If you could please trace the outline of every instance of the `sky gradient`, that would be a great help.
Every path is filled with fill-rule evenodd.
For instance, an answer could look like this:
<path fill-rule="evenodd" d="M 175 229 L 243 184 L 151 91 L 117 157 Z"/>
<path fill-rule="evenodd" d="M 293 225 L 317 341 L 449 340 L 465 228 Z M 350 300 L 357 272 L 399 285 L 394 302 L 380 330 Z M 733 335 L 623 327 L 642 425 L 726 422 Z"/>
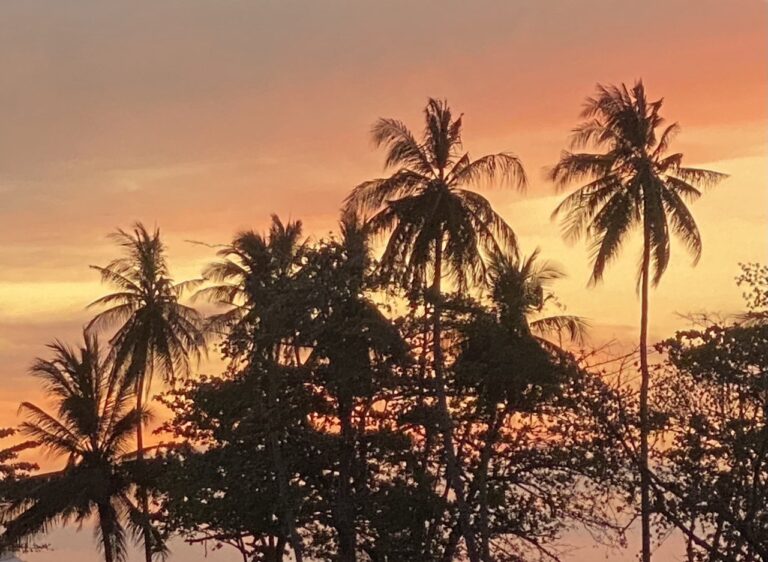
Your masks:
<path fill-rule="evenodd" d="M 585 245 L 566 246 L 548 216 L 561 197 L 544 178 L 544 170 L 556 162 L 584 100 L 598 82 L 612 83 L 643 78 L 651 98 L 664 97 L 664 114 L 683 128 L 672 149 L 686 153 L 687 164 L 729 173 L 731 177 L 692 206 L 705 241 L 703 258 L 695 269 L 680 246 L 674 244 L 671 268 L 651 298 L 652 338 L 660 338 L 686 325 L 680 313 L 738 311 L 742 298 L 733 281 L 740 261 L 767 261 L 768 178 L 768 4 L 762 0 L 672 0 L 636 2 L 627 0 L 433 2 L 168 0 L 159 2 L 68 1 L 4 0 L 0 8 L 0 393 L 0 424 L 14 423 L 19 401 L 43 398 L 26 371 L 54 337 L 72 341 L 90 314 L 84 307 L 105 292 L 89 264 L 105 264 L 114 253 L 105 234 L 136 220 L 160 226 L 168 245 L 173 272 L 178 279 L 196 277 L 213 250 L 188 242 L 224 243 L 240 228 L 265 229 L 271 212 L 303 220 L 309 234 L 322 235 L 335 228 L 340 201 L 356 183 L 382 174 L 382 154 L 371 146 L 368 130 L 377 116 L 398 117 L 419 131 L 426 97 L 446 97 L 456 112 L 464 112 L 465 144 L 472 154 L 510 150 L 522 158 L 531 184 L 526 194 L 497 190 L 486 193 L 519 236 L 525 254 L 540 246 L 543 257 L 559 262 L 569 275 L 556 289 L 568 311 L 591 319 L 594 342 L 634 341 L 639 310 L 634 281 L 640 245 L 629 243 L 599 288 L 586 288 L 589 272 Z M 31 562 L 97 560 L 88 533 L 57 532 L 51 539 L 58 551 L 26 557 Z M 196 562 L 200 550 L 181 556 L 174 559 Z M 592 559 L 590 552 L 571 559 Z"/>

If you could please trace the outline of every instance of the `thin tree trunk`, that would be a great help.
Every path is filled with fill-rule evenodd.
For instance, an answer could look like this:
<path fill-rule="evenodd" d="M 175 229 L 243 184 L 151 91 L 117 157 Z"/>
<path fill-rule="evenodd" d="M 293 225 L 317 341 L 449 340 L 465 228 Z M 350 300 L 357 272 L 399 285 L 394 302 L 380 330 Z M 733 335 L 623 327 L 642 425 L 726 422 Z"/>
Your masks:
<path fill-rule="evenodd" d="M 354 508 L 352 498 L 352 473 L 354 461 L 354 449 L 352 419 L 352 400 L 348 397 L 340 398 L 339 409 L 341 429 L 340 433 L 341 445 L 341 453 L 339 473 L 339 483 L 337 513 L 337 529 L 339 541 L 339 562 L 356 562 L 356 534 L 354 516 Z"/>
<path fill-rule="evenodd" d="M 492 557 L 490 551 L 490 534 L 488 500 L 488 472 L 493 449 L 507 414 L 507 410 L 500 412 L 494 412 L 492 419 L 488 426 L 486 441 L 481 456 L 478 473 L 476 477 L 478 480 L 477 491 L 480 514 L 479 519 L 480 525 L 481 547 L 481 559 L 485 562 L 492 562 Z"/>
<path fill-rule="evenodd" d="M 149 519 L 149 505 L 148 494 L 145 486 L 140 485 L 137 490 L 142 517 L 146 520 L 143 523 L 143 539 L 146 562 L 152 562 L 153 554 L 153 542 Z M 140 416 L 136 429 L 137 451 L 136 460 L 140 475 L 144 468 L 143 423 Z M 138 389 L 137 394 L 137 411 L 140 413 L 143 405 L 144 384 L 142 375 L 141 383 L 137 384 Z"/>
<path fill-rule="evenodd" d="M 105 562 L 114 562 L 115 550 L 111 539 L 113 530 L 110 529 L 106 522 L 106 517 L 103 517 L 100 513 L 100 517 L 99 525 L 101 529 L 102 540 L 104 552 L 104 558 Z M 101 511 L 101 507 L 99 507 L 99 511 Z"/>
<path fill-rule="evenodd" d="M 435 377 L 435 387 L 441 421 L 444 448 L 446 457 L 446 472 L 449 487 L 453 490 L 458 508 L 460 524 L 470 562 L 480 562 L 477 550 L 475 538 L 472 531 L 468 506 L 466 502 L 465 490 L 460 474 L 453 441 L 453 426 L 447 401 L 443 365 L 443 353 L 441 341 L 442 328 L 441 323 L 441 288 L 442 266 L 442 236 L 436 239 L 433 291 L 434 302 L 433 323 L 433 346 Z"/>
<path fill-rule="evenodd" d="M 282 455 L 281 442 L 272 423 L 273 416 L 269 415 L 270 425 L 268 432 L 274 465 L 278 483 L 278 489 L 282 505 L 280 516 L 283 520 L 283 524 L 288 535 L 288 541 L 293 551 L 295 562 L 303 562 L 303 548 L 301 539 L 296 528 L 294 515 L 289 496 L 290 484 Z M 272 409 L 275 404 L 276 392 L 276 383 L 274 379 L 274 368 L 270 367 L 267 384 L 268 390 L 268 408 Z"/>
<path fill-rule="evenodd" d="M 142 338 L 141 342 L 134 349 L 135 353 L 132 357 L 127 376 L 129 380 L 135 379 L 136 405 L 138 416 L 136 431 L 136 463 L 139 476 L 143 478 L 144 462 L 143 419 L 141 414 L 144 403 L 144 395 L 147 390 L 145 387 L 146 383 L 148 351 L 149 342 L 143 340 L 149 338 Z M 152 562 L 153 556 L 153 539 L 150 524 L 150 518 L 148 494 L 145 486 L 139 484 L 137 492 L 141 514 L 144 520 L 142 524 L 142 530 L 145 558 L 145 562 Z"/>
<path fill-rule="evenodd" d="M 641 318 L 640 341 L 640 361 L 641 375 L 640 398 L 640 474 L 641 496 L 641 537 L 642 547 L 641 562 L 651 562 L 651 506 L 649 464 L 649 423 L 648 400 L 650 380 L 648 361 L 648 313 L 650 257 L 650 231 L 647 221 L 644 225 L 644 242 L 641 279 Z"/>

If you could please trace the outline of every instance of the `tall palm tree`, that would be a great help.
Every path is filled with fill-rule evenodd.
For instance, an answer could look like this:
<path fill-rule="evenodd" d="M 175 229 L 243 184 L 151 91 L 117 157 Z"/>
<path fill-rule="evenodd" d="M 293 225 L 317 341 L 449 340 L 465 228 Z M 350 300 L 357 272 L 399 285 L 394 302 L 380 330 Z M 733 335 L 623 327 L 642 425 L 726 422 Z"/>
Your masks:
<path fill-rule="evenodd" d="M 446 101 L 430 99 L 424 111 L 425 127 L 420 140 L 400 121 L 393 119 L 378 119 L 371 132 L 375 144 L 387 148 L 386 167 L 396 169 L 392 175 L 362 183 L 353 189 L 346 201 L 347 210 L 371 214 L 366 226 L 372 234 L 389 234 L 381 261 L 383 272 L 413 292 L 423 291 L 425 306 L 432 305 L 433 360 L 437 403 L 440 415 L 448 483 L 456 498 L 463 536 L 470 560 L 476 562 L 479 557 L 471 527 L 470 515 L 453 442 L 453 431 L 444 378 L 444 355 L 442 347 L 442 281 L 444 276 L 451 277 L 458 289 L 465 289 L 471 281 L 480 281 L 485 270 L 484 256 L 489 252 L 516 248 L 516 238 L 512 230 L 484 197 L 469 189 L 467 185 L 496 180 L 514 183 L 521 190 L 527 183 L 520 159 L 508 152 L 486 155 L 474 160 L 462 148 L 462 116 L 455 119 Z"/>
<path fill-rule="evenodd" d="M 642 561 L 649 562 L 651 556 L 650 501 L 650 480 L 648 470 L 648 445 L 649 423 L 648 409 L 649 375 L 647 345 L 649 284 L 657 285 L 666 270 L 670 257 L 670 233 L 674 233 L 697 262 L 701 254 L 702 244 L 698 226 L 685 203 L 701 196 L 701 188 L 719 183 L 726 175 L 716 172 L 683 166 L 683 154 L 669 152 L 671 140 L 680 128 L 676 122 L 659 129 L 665 121 L 660 114 L 662 100 L 648 101 L 642 81 L 638 81 L 631 90 L 625 86 L 598 86 L 596 95 L 587 99 L 581 117 L 584 121 L 574 130 L 570 147 L 577 150 L 590 145 L 598 152 L 590 153 L 564 151 L 550 176 L 560 188 L 574 182 L 588 182 L 564 199 L 553 214 L 563 216 L 563 233 L 565 238 L 574 240 L 584 235 L 591 243 L 593 266 L 590 283 L 600 282 L 607 265 L 618 256 L 623 243 L 634 228 L 639 227 L 643 235 L 642 258 L 638 279 L 641 296 L 640 357 L 641 375 L 640 402 L 640 454 L 642 545 Z"/>
<path fill-rule="evenodd" d="M 291 317 L 290 295 L 286 289 L 291 278 L 296 272 L 303 254 L 302 225 L 300 221 L 290 221 L 285 224 L 274 214 L 267 236 L 250 231 L 239 233 L 231 244 L 217 252 L 222 260 L 209 265 L 203 272 L 203 277 L 215 284 L 197 291 L 195 298 L 205 298 L 212 302 L 225 307 L 225 311 L 209 318 L 207 328 L 210 333 L 234 335 L 234 341 L 245 340 L 245 347 L 236 346 L 228 351 L 240 359 L 244 353 L 252 364 L 265 366 L 267 408 L 282 408 L 277 399 L 277 366 L 288 357 L 299 363 L 299 347 L 294 341 L 296 319 Z M 273 422 L 270 415 L 267 430 L 281 502 L 279 514 L 296 562 L 303 560 L 303 544 L 296 525 L 296 515 L 290 495 L 291 484 L 283 452 L 284 442 L 280 429 Z"/>
<path fill-rule="evenodd" d="M 180 299 L 189 283 L 175 283 L 170 276 L 164 248 L 158 228 L 150 233 L 143 224 L 136 222 L 131 231 L 119 229 L 111 236 L 124 253 L 105 267 L 91 266 L 101 274 L 102 281 L 115 287 L 116 291 L 93 302 L 89 307 L 107 307 L 86 326 L 89 331 L 117 326 L 111 341 L 113 365 L 117 369 L 122 370 L 127 380 L 133 384 L 137 410 L 141 410 L 150 390 L 153 376 L 157 372 L 163 376 L 166 382 L 173 382 L 177 376 L 189 374 L 192 359 L 198 359 L 206 344 L 201 329 L 202 318 L 196 310 L 181 303 Z M 144 460 L 143 424 L 136 420 L 137 460 L 140 466 Z M 151 530 L 147 522 L 145 532 L 145 562 L 151 562 L 154 548 Z M 149 510 L 146 490 L 140 489 L 139 493 L 145 516 L 148 522 Z"/>
<path fill-rule="evenodd" d="M 0 518 L 4 527 L 2 542 L 5 547 L 20 544 L 43 532 L 52 524 L 70 521 L 81 523 L 93 515 L 97 522 L 96 533 L 106 562 L 118 562 L 126 559 L 126 525 L 134 532 L 142 530 L 136 524 L 142 517 L 130 499 L 132 484 L 131 474 L 121 462 L 138 420 L 146 414 L 133 407 L 133 387 L 110 366 L 100 350 L 96 336 L 84 333 L 84 343 L 77 351 L 57 341 L 49 346 L 53 353 L 53 359 L 37 359 L 32 368 L 32 374 L 42 379 L 49 394 L 56 401 L 56 412 L 51 414 L 30 403 L 22 403 L 21 410 L 26 418 L 21 427 L 22 432 L 55 455 L 67 457 L 67 466 L 59 472 L 33 477 L 11 484 Z"/>

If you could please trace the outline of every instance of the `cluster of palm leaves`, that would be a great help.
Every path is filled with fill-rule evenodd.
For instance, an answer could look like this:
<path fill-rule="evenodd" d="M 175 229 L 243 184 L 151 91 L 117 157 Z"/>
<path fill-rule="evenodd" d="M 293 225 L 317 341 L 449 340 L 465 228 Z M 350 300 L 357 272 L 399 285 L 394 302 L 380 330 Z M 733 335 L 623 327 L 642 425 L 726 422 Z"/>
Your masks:
<path fill-rule="evenodd" d="M 211 284 L 195 294 L 223 306 L 223 311 L 207 319 L 180 299 L 194 284 L 172 281 L 159 233 L 138 224 L 130 232 L 120 230 L 113 236 L 123 255 L 98 271 L 104 281 L 117 290 L 92 304 L 102 309 L 87 327 L 82 348 L 76 351 L 56 342 L 52 347 L 53 359 L 38 360 L 32 372 L 43 379 L 57 407 L 54 415 L 25 402 L 23 431 L 53 452 L 68 457 L 66 469 L 23 482 L 2 511 L 5 544 L 13 545 L 46 530 L 53 523 L 96 516 L 99 540 L 107 562 L 125 560 L 127 527 L 144 546 L 147 562 L 165 549 L 152 524 L 149 495 L 141 477 L 145 449 L 142 429 L 147 416 L 146 404 L 155 374 L 170 383 L 187 375 L 205 348 L 207 335 L 235 335 L 243 341 L 265 334 L 276 344 L 257 347 L 273 359 L 289 351 L 280 343 L 288 338 L 272 325 L 275 288 L 291 274 L 302 254 L 301 222 L 283 223 L 275 217 L 268 235 L 245 231 L 219 253 L 222 259 L 202 273 Z M 359 184 L 345 201 L 345 239 L 384 239 L 379 270 L 382 279 L 403 288 L 412 303 L 418 303 L 430 319 L 433 386 L 446 465 L 446 484 L 457 507 L 460 534 L 470 562 L 489 560 L 488 544 L 473 531 L 469 491 L 458 464 L 451 403 L 445 376 L 444 324 L 446 290 L 486 289 L 512 332 L 539 337 L 549 345 L 563 345 L 563 338 L 582 342 L 587 324 L 576 315 L 543 316 L 543 310 L 553 297 L 547 285 L 564 274 L 554 265 L 540 260 L 538 250 L 524 258 L 514 231 L 473 186 L 501 183 L 523 190 L 528 182 L 519 158 L 507 151 L 474 159 L 463 148 L 461 116 L 455 116 L 446 102 L 430 99 L 424 111 L 424 132 L 416 136 L 398 119 L 380 119 L 373 128 L 373 141 L 386 149 L 386 164 L 393 174 Z M 565 198 L 554 214 L 562 216 L 565 238 L 588 237 L 593 249 L 592 281 L 597 283 L 635 226 L 643 232 L 643 251 L 639 278 L 642 300 L 641 337 L 641 472 L 644 562 L 650 559 L 650 502 L 647 486 L 647 338 L 649 282 L 658 283 L 670 260 L 670 233 L 677 234 L 696 260 L 701 252 L 701 236 L 685 202 L 699 197 L 699 188 L 719 182 L 723 174 L 683 166 L 683 155 L 667 153 L 678 124 L 662 129 L 661 101 L 647 101 L 642 82 L 632 87 L 599 87 L 596 97 L 588 99 L 582 115 L 584 122 L 574 130 L 572 150 L 593 146 L 597 152 L 564 152 L 550 174 L 557 186 L 587 182 Z M 96 333 L 112 330 L 108 350 L 102 355 Z M 301 544 L 291 544 L 298 560 Z M 128 450 L 135 432 L 136 451 Z"/>
<path fill-rule="evenodd" d="M 147 561 L 165 554 L 164 542 L 151 523 L 149 502 L 142 469 L 144 453 L 143 429 L 149 413 L 146 404 L 154 373 L 161 374 L 166 382 L 189 373 L 192 362 L 204 350 L 205 340 L 201 316 L 196 310 L 181 303 L 180 299 L 188 284 L 175 284 L 169 274 L 164 248 L 157 228 L 152 233 L 139 223 L 130 231 L 118 230 L 112 237 L 122 250 L 122 256 L 104 267 L 96 267 L 103 280 L 116 288 L 115 292 L 97 300 L 91 305 L 104 308 L 86 327 L 81 348 L 76 351 L 59 342 L 51 344 L 53 359 L 38 359 L 31 372 L 41 378 L 56 407 L 55 416 L 32 404 L 24 403 L 20 411 L 26 418 L 20 429 L 55 455 L 67 457 L 66 469 L 21 482 L 5 493 L 10 499 L 2 509 L 4 547 L 13 547 L 46 530 L 50 524 L 72 520 L 80 522 L 95 514 L 100 544 L 107 562 L 124 560 L 126 555 L 126 525 L 144 546 Z M 113 331 L 107 351 L 102 352 L 98 334 L 111 327 Z M 135 436 L 136 450 L 129 450 Z"/>
<path fill-rule="evenodd" d="M 132 445 L 132 438 L 137 426 L 148 419 L 147 410 L 135 407 L 133 384 L 112 367 L 110 358 L 103 352 L 95 335 L 85 333 L 80 349 L 74 349 L 58 342 L 49 345 L 53 358 L 36 360 L 31 373 L 41 379 L 46 391 L 56 404 L 56 412 L 50 413 L 27 401 L 20 406 L 25 419 L 21 426 L 22 432 L 53 454 L 67 456 L 66 467 L 58 472 L 34 476 L 15 483 L 6 492 L 2 513 L 5 530 L 3 535 L 6 546 L 16 546 L 47 530 L 52 524 L 69 521 L 82 523 L 95 515 L 97 536 L 106 561 L 111 562 L 126 559 L 126 532 L 139 536 L 143 531 L 144 515 L 134 501 L 135 463 L 123 462 Z"/>

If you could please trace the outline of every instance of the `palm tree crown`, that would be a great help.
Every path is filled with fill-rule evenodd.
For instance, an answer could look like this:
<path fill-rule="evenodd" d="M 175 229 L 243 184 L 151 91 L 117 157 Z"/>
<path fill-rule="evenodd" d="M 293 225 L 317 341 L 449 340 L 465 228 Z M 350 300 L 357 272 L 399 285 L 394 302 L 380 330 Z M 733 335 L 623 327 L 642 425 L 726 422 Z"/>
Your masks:
<path fill-rule="evenodd" d="M 668 152 L 672 138 L 680 129 L 676 122 L 659 131 L 665 120 L 660 115 L 662 100 L 648 102 L 642 81 L 638 81 L 630 91 L 626 86 L 598 86 L 597 96 L 588 98 L 581 115 L 584 120 L 574 131 L 571 142 L 572 150 L 591 145 L 601 151 L 593 153 L 563 151 L 559 162 L 551 171 L 551 177 L 559 187 L 584 180 L 589 181 L 563 200 L 552 216 L 563 215 L 563 235 L 570 240 L 584 235 L 592 241 L 593 268 L 591 282 L 595 283 L 602 278 L 606 265 L 616 257 L 629 232 L 638 224 L 647 229 L 653 268 L 653 283 L 657 284 L 667 267 L 670 256 L 670 230 L 679 237 L 696 261 L 701 255 L 702 244 L 699 229 L 685 203 L 701 196 L 700 188 L 716 184 L 726 176 L 721 173 L 683 166 L 683 154 Z"/>
<path fill-rule="evenodd" d="M 462 146 L 462 117 L 454 118 L 447 102 L 430 99 L 424 111 L 425 127 L 420 140 L 399 120 L 379 119 L 372 129 L 374 143 L 387 148 L 386 166 L 398 168 L 391 176 L 365 182 L 357 186 L 347 198 L 345 212 L 374 213 L 365 226 L 371 234 L 390 234 L 381 259 L 381 268 L 386 278 L 393 279 L 409 291 L 411 296 L 423 296 L 425 312 L 432 303 L 432 355 L 435 378 L 434 388 L 446 462 L 446 478 L 459 506 L 459 520 L 469 559 L 473 562 L 480 560 L 471 524 L 464 483 L 460 477 L 453 437 L 453 425 L 445 387 L 442 341 L 442 277 L 447 274 L 452 277 L 458 289 L 464 290 L 470 283 L 484 280 L 487 254 L 516 250 L 517 242 L 513 231 L 484 197 L 466 188 L 469 184 L 499 179 L 512 182 L 522 189 L 527 182 L 519 158 L 506 151 L 472 160 Z"/>
<path fill-rule="evenodd" d="M 372 233 L 391 232 L 382 260 L 383 270 L 409 288 L 420 288 L 428 277 L 427 269 L 433 261 L 439 243 L 447 271 L 463 288 L 471 278 L 479 279 L 484 268 L 483 251 L 516 246 L 516 239 L 513 231 L 482 196 L 466 188 L 470 184 L 496 180 L 511 181 L 520 189 L 526 185 L 525 173 L 518 158 L 507 152 L 487 155 L 473 161 L 462 146 L 462 117 L 454 118 L 446 102 L 430 99 L 425 109 L 425 128 L 420 140 L 400 121 L 393 119 L 378 119 L 372 130 L 374 143 L 387 148 L 386 167 L 397 169 L 391 176 L 367 181 L 357 186 L 347 198 L 347 209 L 374 214 L 368 221 L 368 227 Z"/>
<path fill-rule="evenodd" d="M 103 282 L 113 285 L 117 291 L 93 302 L 90 307 L 107 306 L 88 325 L 88 330 L 117 325 L 118 329 L 111 341 L 117 367 L 127 366 L 128 377 L 134 380 L 139 390 L 148 392 L 154 370 L 159 369 L 167 380 L 172 380 L 179 374 L 187 374 L 190 369 L 190 358 L 198 358 L 205 343 L 200 329 L 201 317 L 195 309 L 178 302 L 189 283 L 175 283 L 170 276 L 165 256 L 165 250 L 158 228 L 151 233 L 140 223 L 136 223 L 130 233 L 119 228 L 111 237 L 124 251 L 124 255 L 104 267 L 91 266 L 101 273 Z"/>
<path fill-rule="evenodd" d="M 251 230 L 237 234 L 233 242 L 218 252 L 222 260 L 211 264 L 204 270 L 203 277 L 215 284 L 198 291 L 193 298 L 203 298 L 225 307 L 225 312 L 209 317 L 208 328 L 212 333 L 221 333 L 227 330 L 245 329 L 248 324 L 258 324 L 275 295 L 274 287 L 292 274 L 302 255 L 303 246 L 301 221 L 282 222 L 277 215 L 272 215 L 272 222 L 268 234 L 262 235 Z"/>
<path fill-rule="evenodd" d="M 551 283 L 566 276 L 553 262 L 539 260 L 539 249 L 535 249 L 532 254 L 526 257 L 501 253 L 493 254 L 489 263 L 488 274 L 491 296 L 499 311 L 500 319 L 521 335 L 531 334 L 540 339 L 546 337 L 566 335 L 570 340 L 579 343 L 583 342 L 589 325 L 582 317 L 563 314 L 547 315 L 546 310 L 557 304 L 556 298 L 550 287 Z"/>
<path fill-rule="evenodd" d="M 141 413 L 132 407 L 133 387 L 110 366 L 101 353 L 96 336 L 85 333 L 83 346 L 77 351 L 57 341 L 49 346 L 53 353 L 53 359 L 37 359 L 32 368 L 32 374 L 42 379 L 49 394 L 56 401 L 56 414 L 50 414 L 34 404 L 24 402 L 20 411 L 26 416 L 20 430 L 55 455 L 68 457 L 67 467 L 59 472 L 32 478 L 27 481 L 12 485 L 2 512 L 2 520 L 5 530 L 2 538 L 4 546 L 18 544 L 46 530 L 52 524 L 74 520 L 81 523 L 95 513 L 100 544 L 107 562 L 126 558 L 125 529 L 126 522 L 134 533 L 140 528 L 135 524 L 140 516 L 130 498 L 132 483 L 130 475 L 120 462 L 125 453 Z"/>
<path fill-rule="evenodd" d="M 190 370 L 190 358 L 198 358 L 205 345 L 201 316 L 196 310 L 181 303 L 180 299 L 188 283 L 175 283 L 170 276 L 165 256 L 165 250 L 158 228 L 151 233 L 140 223 L 135 223 L 132 232 L 117 230 L 111 237 L 123 250 L 124 255 L 104 267 L 92 266 L 101 273 L 102 281 L 116 286 L 117 292 L 100 298 L 89 306 L 108 306 L 90 322 L 87 329 L 96 329 L 117 324 L 117 331 L 111 340 L 113 364 L 134 387 L 138 410 L 142 410 L 143 401 L 150 391 L 153 373 L 158 369 L 164 376 L 165 380 L 173 383 L 177 375 L 187 375 Z M 162 553 L 162 545 L 155 539 L 156 533 L 150 524 L 148 494 L 142 486 L 137 489 L 141 507 L 146 562 L 151 562 L 155 553 Z M 143 466 L 144 450 L 142 422 L 136 423 L 137 463 Z"/>

